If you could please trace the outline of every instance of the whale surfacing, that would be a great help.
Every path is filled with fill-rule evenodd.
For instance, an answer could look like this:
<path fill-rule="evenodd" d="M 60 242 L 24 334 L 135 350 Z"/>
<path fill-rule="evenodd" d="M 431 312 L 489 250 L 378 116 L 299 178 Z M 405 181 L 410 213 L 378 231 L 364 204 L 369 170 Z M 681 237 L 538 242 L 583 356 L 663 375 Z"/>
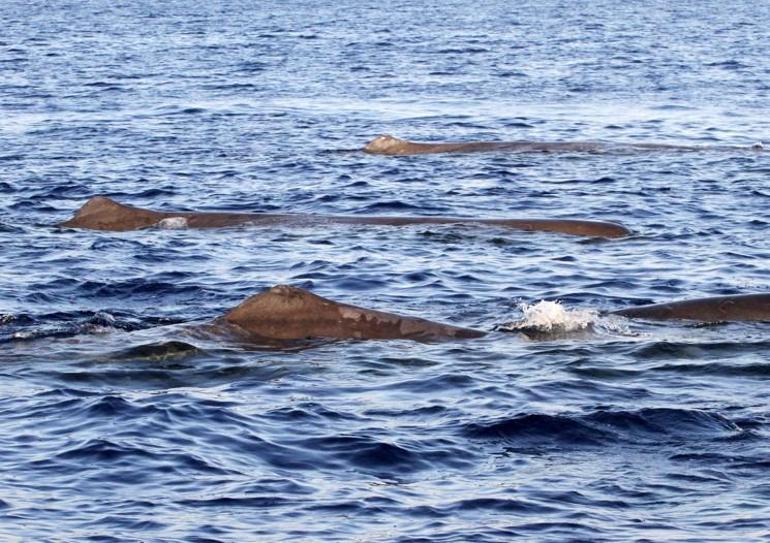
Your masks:
<path fill-rule="evenodd" d="M 461 339 L 482 337 L 486 334 L 481 331 L 447 325 L 419 318 L 378 311 L 335 302 L 300 288 L 283 285 L 278 285 L 249 298 L 214 322 L 214 324 L 235 326 L 257 339 L 280 340 L 296 340 L 316 338 L 343 339 L 408 339 L 421 341 L 441 339 Z"/>
<path fill-rule="evenodd" d="M 122 204 L 103 196 L 97 196 L 92 198 L 81 207 L 70 220 L 60 223 L 60 227 L 79 228 L 108 231 L 127 231 L 153 227 L 168 228 L 212 228 L 243 225 L 261 226 L 272 225 L 324 225 L 333 224 L 399 226 L 425 224 L 461 224 L 494 226 L 522 230 L 541 231 L 593 237 L 617 238 L 630 235 L 632 231 L 614 222 L 565 219 L 483 219 L 460 217 L 345 216 L 301 214 L 233 213 L 209 212 L 162 212 L 144 209 Z"/>
<path fill-rule="evenodd" d="M 599 152 L 604 150 L 604 146 L 598 143 L 584 142 L 556 142 L 552 143 L 527 141 L 513 142 L 422 143 L 405 140 L 389 135 L 381 135 L 369 142 L 362 150 L 367 153 L 384 155 L 403 156 L 421 154 L 446 153 L 467 153 L 491 151 L 508 151 L 524 153 L 571 152 Z"/>
<path fill-rule="evenodd" d="M 597 142 L 547 142 L 527 141 L 493 142 L 424 143 L 405 140 L 389 135 L 381 135 L 369 142 L 363 149 L 365 153 L 382 155 L 401 156 L 441 153 L 466 153 L 504 151 L 518 153 L 591 153 L 614 152 L 671 151 L 746 151 L 761 152 L 765 150 L 761 142 L 748 147 L 732 146 L 696 146 L 650 143 L 626 143 L 608 144 Z"/>
<path fill-rule="evenodd" d="M 406 339 L 420 341 L 427 341 L 480 338 L 488 335 L 485 331 L 454 326 L 424 319 L 369 309 L 337 302 L 322 297 L 300 288 L 283 285 L 278 285 L 249 298 L 211 323 L 217 327 L 252 342 L 318 339 L 342 339 L 369 340 Z M 663 320 L 681 319 L 703 322 L 744 321 L 770 321 L 770 294 L 748 294 L 696 299 L 670 303 L 648 305 L 612 311 L 611 314 L 632 318 Z M 499 331 L 525 331 L 519 327 L 495 327 Z"/>
<path fill-rule="evenodd" d="M 611 314 L 632 318 L 636 318 L 656 320 L 690 320 L 704 322 L 744 321 L 770 321 L 770 294 L 744 294 L 703 298 L 675 302 L 645 305 L 612 311 Z"/>
<path fill-rule="evenodd" d="M 144 209 L 120 203 L 103 196 L 95 196 L 88 200 L 75 214 L 72 219 L 58 224 L 62 227 L 110 231 L 128 231 L 158 226 L 162 228 L 178 228 L 182 227 L 199 228 L 212 228 L 252 223 L 273 224 L 285 220 L 286 216 L 269 214 L 224 213 L 210 212 L 205 213 L 187 212 L 162 212 Z"/>
<path fill-rule="evenodd" d="M 79 228 L 85 228 L 97 230 L 122 231 L 139 229 L 148 227 L 157 223 L 164 218 L 162 214 L 118 203 L 111 199 L 103 196 L 95 196 L 87 201 L 75 214 L 71 220 L 60 223 L 60 227 Z"/>

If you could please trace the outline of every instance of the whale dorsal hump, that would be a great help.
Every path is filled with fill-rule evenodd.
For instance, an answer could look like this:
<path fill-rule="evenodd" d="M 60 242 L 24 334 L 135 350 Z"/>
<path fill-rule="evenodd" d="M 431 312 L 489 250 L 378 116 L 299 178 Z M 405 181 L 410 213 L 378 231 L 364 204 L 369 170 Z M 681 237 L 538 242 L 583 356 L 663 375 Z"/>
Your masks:
<path fill-rule="evenodd" d="M 76 217 L 83 215 L 108 212 L 113 212 L 119 209 L 127 207 L 106 196 L 94 196 L 87 201 L 76 213 Z"/>
<path fill-rule="evenodd" d="M 276 285 L 265 291 L 248 298 L 225 315 L 227 319 L 236 322 L 240 320 L 297 318 L 311 311 L 334 306 L 334 303 L 303 289 L 286 285 Z"/>
<path fill-rule="evenodd" d="M 60 224 L 62 227 L 95 229 L 99 230 L 122 231 L 148 227 L 156 223 L 163 215 L 152 211 L 144 210 L 121 204 L 105 196 L 95 196 L 88 200 L 75 214 L 73 218 Z"/>
<path fill-rule="evenodd" d="M 321 335 L 329 335 L 320 332 L 339 323 L 341 317 L 338 304 L 303 289 L 286 285 L 277 285 L 265 291 L 250 297 L 224 315 L 223 320 L 259 336 L 280 339 L 296 339 L 306 337 L 317 337 Z"/>

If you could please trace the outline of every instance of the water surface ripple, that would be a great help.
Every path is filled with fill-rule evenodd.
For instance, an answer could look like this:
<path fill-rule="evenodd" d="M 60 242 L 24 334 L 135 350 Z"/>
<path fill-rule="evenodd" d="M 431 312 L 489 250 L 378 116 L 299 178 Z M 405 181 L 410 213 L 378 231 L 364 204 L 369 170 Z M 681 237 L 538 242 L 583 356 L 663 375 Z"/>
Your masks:
<path fill-rule="evenodd" d="M 753 2 L 516 2 L 292 2 L 6 1 L 0 5 L 0 482 L 0 539 L 11 541 L 173 542 L 316 541 L 474 542 L 501 541 L 758 541 L 770 538 L 768 360 L 770 328 L 760 323 L 710 325 L 633 323 L 604 318 L 587 333 L 539 338 L 496 332 L 478 341 L 418 344 L 405 341 L 335 342 L 271 349 L 228 342 L 189 331 L 263 288 L 285 282 L 337 300 L 488 330 L 519 315 L 518 304 L 558 299 L 570 309 L 605 310 L 678 298 L 768 291 L 770 154 L 752 152 L 376 157 L 353 151 L 381 132 L 423 141 L 519 140 L 633 142 L 747 146 L 770 138 L 770 64 L 766 40 L 770 10 Z M 635 234 L 612 241 L 464 226 L 245 228 L 107 233 L 54 228 L 96 193 L 140 206 L 171 210 L 588 218 L 624 222 Z"/>

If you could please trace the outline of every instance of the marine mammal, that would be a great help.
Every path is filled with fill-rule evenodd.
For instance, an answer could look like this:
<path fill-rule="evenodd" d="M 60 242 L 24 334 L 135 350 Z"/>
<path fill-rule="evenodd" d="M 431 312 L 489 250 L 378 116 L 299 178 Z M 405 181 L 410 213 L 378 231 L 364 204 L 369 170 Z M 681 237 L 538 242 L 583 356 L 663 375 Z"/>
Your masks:
<path fill-rule="evenodd" d="M 632 318 L 659 320 L 673 320 L 678 319 L 705 322 L 740 321 L 770 321 L 770 294 L 743 294 L 702 298 L 682 301 L 638 306 L 611 311 L 611 314 Z"/>
<path fill-rule="evenodd" d="M 596 142 L 537 142 L 533 141 L 487 142 L 427 143 L 404 140 L 390 135 L 381 135 L 369 142 L 363 149 L 365 153 L 398 156 L 439 153 L 465 153 L 497 151 L 504 151 L 520 153 L 587 153 L 660 150 L 683 151 L 726 150 L 761 151 L 765 149 L 761 142 L 748 147 L 714 146 L 710 147 L 647 143 L 608 144 Z"/>
<path fill-rule="evenodd" d="M 482 331 L 443 324 L 416 317 L 411 317 L 339 303 L 322 297 L 300 288 L 283 285 L 278 285 L 249 298 L 214 321 L 214 325 L 234 326 L 251 338 L 274 340 L 295 340 L 315 338 L 354 339 L 403 339 L 422 340 L 478 338 L 487 334 Z"/>
<path fill-rule="evenodd" d="M 274 340 L 333 339 L 408 339 L 422 341 L 479 338 L 488 335 L 486 331 L 440 323 L 416 317 L 412 317 L 340 303 L 317 295 L 301 288 L 284 285 L 277 285 L 249 298 L 211 323 L 254 341 Z M 683 319 L 704 322 L 735 321 L 770 321 L 770 294 L 748 294 L 705 298 L 615 310 L 611 314 L 632 318 L 672 320 Z M 495 326 L 495 331 L 522 332 L 532 337 L 527 331 L 515 326 Z M 557 335 L 564 330 L 556 330 Z"/>
<path fill-rule="evenodd" d="M 619 238 L 629 235 L 632 231 L 621 225 L 613 222 L 564 219 L 482 219 L 459 217 L 398 217 L 376 216 L 330 216 L 306 214 L 231 213 L 205 212 L 163 212 L 144 209 L 122 204 L 103 196 L 96 196 L 87 201 L 70 220 L 60 223 L 60 227 L 79 228 L 110 231 L 124 231 L 148 228 L 153 226 L 168 227 L 212 228 L 247 224 L 261 226 L 280 224 L 341 224 L 397 226 L 419 224 L 463 224 L 496 226 L 524 230 L 543 231 L 593 237 Z"/>

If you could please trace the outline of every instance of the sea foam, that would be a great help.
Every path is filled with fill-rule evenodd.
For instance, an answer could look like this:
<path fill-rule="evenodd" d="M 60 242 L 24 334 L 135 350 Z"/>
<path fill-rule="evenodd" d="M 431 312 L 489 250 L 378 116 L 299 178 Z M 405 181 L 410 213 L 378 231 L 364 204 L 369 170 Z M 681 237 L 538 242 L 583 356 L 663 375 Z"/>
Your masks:
<path fill-rule="evenodd" d="M 500 325 L 495 329 L 503 331 L 519 331 L 528 334 L 559 334 L 590 330 L 598 315 L 595 310 L 585 309 L 572 309 L 564 307 L 560 301 L 543 301 L 533 304 L 523 303 L 519 305 L 522 315 L 521 319 Z"/>

